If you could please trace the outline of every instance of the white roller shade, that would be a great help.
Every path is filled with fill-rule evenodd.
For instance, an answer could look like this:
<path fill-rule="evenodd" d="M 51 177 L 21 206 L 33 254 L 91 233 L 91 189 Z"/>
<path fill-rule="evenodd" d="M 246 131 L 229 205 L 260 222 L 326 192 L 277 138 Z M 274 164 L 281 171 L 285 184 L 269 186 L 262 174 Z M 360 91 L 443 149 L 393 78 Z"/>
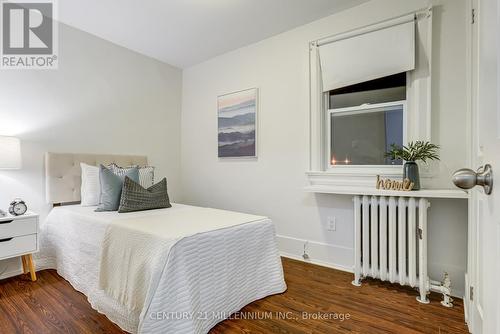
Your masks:
<path fill-rule="evenodd" d="M 415 69 L 415 27 L 414 14 L 374 27 L 370 27 L 336 36 L 322 42 L 318 41 L 320 57 L 323 91 L 327 91 L 411 70 Z"/>

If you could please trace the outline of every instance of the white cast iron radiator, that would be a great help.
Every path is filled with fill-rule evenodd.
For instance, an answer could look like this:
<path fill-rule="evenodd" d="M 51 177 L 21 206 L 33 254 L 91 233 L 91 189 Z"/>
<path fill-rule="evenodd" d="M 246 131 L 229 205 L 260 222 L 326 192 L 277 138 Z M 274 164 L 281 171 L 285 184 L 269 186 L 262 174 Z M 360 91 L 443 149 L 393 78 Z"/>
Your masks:
<path fill-rule="evenodd" d="M 359 287 L 362 278 L 369 277 L 413 287 L 418 287 L 420 295 L 417 300 L 422 303 L 430 303 L 426 295 L 432 290 L 443 294 L 442 305 L 449 307 L 453 306 L 450 296 L 451 283 L 446 272 L 443 283 L 430 281 L 427 272 L 427 212 L 430 205 L 428 200 L 424 198 L 381 196 L 354 196 L 355 245 L 355 277 L 353 284 Z"/>

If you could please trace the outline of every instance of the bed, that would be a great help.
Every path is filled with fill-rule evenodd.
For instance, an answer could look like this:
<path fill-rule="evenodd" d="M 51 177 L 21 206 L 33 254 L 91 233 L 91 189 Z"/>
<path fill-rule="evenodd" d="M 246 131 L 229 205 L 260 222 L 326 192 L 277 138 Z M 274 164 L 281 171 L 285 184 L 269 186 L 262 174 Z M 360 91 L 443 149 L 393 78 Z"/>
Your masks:
<path fill-rule="evenodd" d="M 146 157 L 61 154 L 48 153 L 46 157 L 47 198 L 50 203 L 56 204 L 41 227 L 41 251 L 36 257 L 37 269 L 54 269 L 76 289 L 86 295 L 93 308 L 102 313 L 124 330 L 133 333 L 206 333 L 216 324 L 251 302 L 286 290 L 281 263 L 276 243 L 274 225 L 268 218 L 173 203 L 172 208 L 121 214 L 114 212 L 94 212 L 95 207 L 84 207 L 78 204 L 62 205 L 79 201 L 79 162 L 97 165 L 115 162 L 122 165 L 147 164 Z M 160 249 L 162 253 L 150 257 L 156 259 L 148 270 L 138 270 L 128 262 L 115 255 L 115 267 L 109 266 L 104 255 L 103 246 L 110 233 L 131 232 L 121 227 L 132 222 L 142 222 L 154 223 L 168 222 L 174 231 L 180 231 L 191 221 L 198 221 L 190 229 L 189 233 L 179 234 Z M 142 271 L 150 273 L 151 279 L 134 285 L 128 291 L 142 290 L 140 307 L 132 307 L 103 288 L 103 270 L 111 273 L 133 271 L 130 275 L 143 279 Z M 131 242 L 123 243 L 133 255 L 136 247 L 144 247 L 138 253 L 149 251 L 144 242 Z M 205 222 L 198 217 L 206 217 L 206 226 L 201 225 Z"/>

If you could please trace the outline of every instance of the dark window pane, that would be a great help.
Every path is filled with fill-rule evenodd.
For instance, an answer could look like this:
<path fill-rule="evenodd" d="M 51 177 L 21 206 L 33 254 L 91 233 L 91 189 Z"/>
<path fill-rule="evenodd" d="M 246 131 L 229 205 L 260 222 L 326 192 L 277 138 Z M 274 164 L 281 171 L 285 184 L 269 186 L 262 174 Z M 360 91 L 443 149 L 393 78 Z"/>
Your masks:
<path fill-rule="evenodd" d="M 378 107 L 370 109 L 363 109 L 344 112 L 335 112 L 330 114 L 331 134 L 331 148 L 330 157 L 332 165 L 342 165 L 346 164 L 359 165 L 384 165 L 401 164 L 401 162 L 394 162 L 385 157 L 385 153 L 390 149 L 391 144 L 403 145 L 403 105 L 395 105 L 387 107 Z"/>
<path fill-rule="evenodd" d="M 329 109 L 344 108 L 344 107 L 359 106 L 363 104 L 372 104 L 389 102 L 406 100 L 406 72 L 366 82 L 337 89 L 329 92 Z"/>

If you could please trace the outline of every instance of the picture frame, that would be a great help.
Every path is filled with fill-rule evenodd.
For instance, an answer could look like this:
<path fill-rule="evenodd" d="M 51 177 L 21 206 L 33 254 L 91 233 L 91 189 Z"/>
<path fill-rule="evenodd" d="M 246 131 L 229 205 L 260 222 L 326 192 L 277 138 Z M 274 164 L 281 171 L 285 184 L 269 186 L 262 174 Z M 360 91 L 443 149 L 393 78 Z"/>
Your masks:
<path fill-rule="evenodd" d="M 217 96 L 217 114 L 218 158 L 224 159 L 227 158 L 257 158 L 257 121 L 259 105 L 259 92 L 258 88 L 250 88 Z"/>

